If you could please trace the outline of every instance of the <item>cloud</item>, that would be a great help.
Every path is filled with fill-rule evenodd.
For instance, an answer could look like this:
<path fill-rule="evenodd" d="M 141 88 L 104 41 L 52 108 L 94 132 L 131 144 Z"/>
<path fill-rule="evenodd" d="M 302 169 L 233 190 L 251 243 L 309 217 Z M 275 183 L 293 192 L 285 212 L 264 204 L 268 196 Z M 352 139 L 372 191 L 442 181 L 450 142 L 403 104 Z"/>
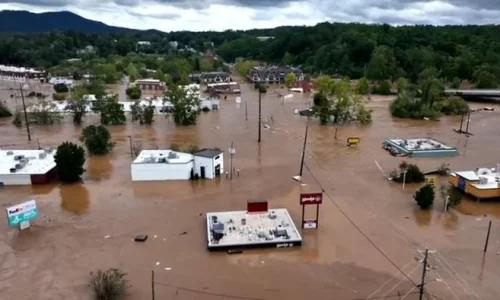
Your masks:
<path fill-rule="evenodd" d="M 389 23 L 394 25 L 413 24 L 430 24 L 434 25 L 457 24 L 473 24 L 500 23 L 500 0 L 351 0 L 347 1 L 327 0 L 0 0 L 0 9 L 18 9 L 40 12 L 62 10 L 69 10 L 90 19 L 101 21 L 110 25 L 144 29 L 156 29 L 165 31 L 190 30 L 194 31 L 261 28 L 266 28 L 287 25 L 313 25 L 323 21 L 339 22 Z"/>

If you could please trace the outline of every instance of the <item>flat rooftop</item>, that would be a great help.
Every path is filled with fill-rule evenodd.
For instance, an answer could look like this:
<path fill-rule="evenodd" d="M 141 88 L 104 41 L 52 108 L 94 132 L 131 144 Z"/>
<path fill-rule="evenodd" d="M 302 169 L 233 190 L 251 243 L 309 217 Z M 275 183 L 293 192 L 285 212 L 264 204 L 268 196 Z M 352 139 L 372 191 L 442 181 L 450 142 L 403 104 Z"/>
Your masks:
<path fill-rule="evenodd" d="M 0 175 L 13 174 L 29 174 L 38 175 L 45 174 L 56 166 L 54 159 L 54 156 L 56 152 L 55 150 L 51 150 L 50 152 L 45 150 L 0 150 Z M 11 173 L 10 169 L 14 167 L 21 162 L 14 158 L 22 154 L 28 160 L 23 168 L 17 169 L 15 173 Z M 40 159 L 40 153 L 44 153 L 45 157 Z"/>
<path fill-rule="evenodd" d="M 207 218 L 207 231 L 208 247 L 212 248 L 232 246 L 245 246 L 254 245 L 288 243 L 302 241 L 302 238 L 294 223 L 286 209 L 271 209 L 266 212 L 260 213 L 248 213 L 246 211 L 211 212 L 206 214 Z M 214 229 L 224 235 L 218 241 L 214 237 Z"/>
<path fill-rule="evenodd" d="M 469 181 L 480 181 L 476 183 L 471 183 L 471 185 L 479 189 L 500 189 L 500 170 L 496 168 L 479 168 L 475 171 L 460 171 L 450 174 L 453 176 L 460 176 Z"/>
<path fill-rule="evenodd" d="M 178 152 L 170 150 L 142 150 L 138 156 L 133 162 L 133 164 L 144 164 L 167 163 L 173 163 L 184 164 L 193 161 L 193 155 L 188 153 Z"/>
<path fill-rule="evenodd" d="M 443 149 L 450 150 L 455 149 L 443 143 L 430 138 L 412 138 L 410 139 L 388 139 L 388 141 L 392 142 L 409 151 L 422 150 L 439 150 Z"/>

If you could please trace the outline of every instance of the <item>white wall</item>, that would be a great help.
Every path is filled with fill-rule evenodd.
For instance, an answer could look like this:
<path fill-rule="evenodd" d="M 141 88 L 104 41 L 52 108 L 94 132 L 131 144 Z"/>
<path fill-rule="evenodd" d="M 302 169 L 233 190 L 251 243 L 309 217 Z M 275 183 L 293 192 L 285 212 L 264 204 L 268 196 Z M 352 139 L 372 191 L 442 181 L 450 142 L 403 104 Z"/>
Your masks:
<path fill-rule="evenodd" d="M 194 156 L 194 160 L 195 172 L 197 174 L 201 177 L 201 167 L 204 166 L 205 168 L 205 178 L 212 179 L 214 178 L 214 171 L 212 162 L 212 158 L 207 158 L 198 156 Z"/>
<path fill-rule="evenodd" d="M 193 162 L 183 164 L 165 163 L 135 163 L 131 165 L 131 171 L 132 181 L 152 181 L 175 180 L 189 180 L 193 166 Z"/>
<path fill-rule="evenodd" d="M 224 162 L 223 153 L 221 153 L 218 157 L 220 158 L 216 159 L 214 157 L 214 164 L 213 162 L 214 168 L 214 173 L 215 171 L 215 166 L 218 164 L 220 164 L 221 170 L 221 175 L 225 174 L 224 173 Z"/>
<path fill-rule="evenodd" d="M 5 175 L 0 175 L 0 182 L 3 182 L 3 185 L 31 185 L 31 176 L 28 174 L 3 174 Z"/>

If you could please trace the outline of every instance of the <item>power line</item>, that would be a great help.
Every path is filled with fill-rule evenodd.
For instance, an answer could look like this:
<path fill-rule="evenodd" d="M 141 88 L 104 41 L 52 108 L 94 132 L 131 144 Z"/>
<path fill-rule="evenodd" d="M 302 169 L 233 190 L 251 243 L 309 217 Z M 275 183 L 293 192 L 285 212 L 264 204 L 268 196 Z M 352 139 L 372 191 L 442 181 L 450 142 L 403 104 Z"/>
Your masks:
<path fill-rule="evenodd" d="M 398 298 L 402 296 L 399 294 L 395 295 L 390 295 L 377 297 L 361 298 L 355 298 L 350 300 L 362 300 L 381 299 L 385 299 Z M 419 293 L 417 291 L 413 292 L 410 292 L 415 288 L 413 288 L 404 296 L 408 295 L 417 294 Z"/>
<path fill-rule="evenodd" d="M 360 229 L 357 225 L 340 207 L 333 199 L 323 187 L 319 181 L 311 171 L 307 165 L 308 164 L 303 164 L 307 167 L 306 168 L 315 181 L 330 201 L 344 216 L 365 238 L 376 250 L 402 274 L 417 288 L 417 284 L 397 266 L 379 247 Z M 427 299 L 429 299 L 427 295 L 425 295 Z"/>
<path fill-rule="evenodd" d="M 220 293 L 209 292 L 193 289 L 176 286 L 158 282 L 153 282 L 156 284 L 167 287 L 172 288 L 179 290 L 195 293 L 206 295 L 218 296 L 219 297 L 229 298 L 247 300 L 266 300 L 263 298 L 259 298 L 240 296 L 232 295 Z"/>

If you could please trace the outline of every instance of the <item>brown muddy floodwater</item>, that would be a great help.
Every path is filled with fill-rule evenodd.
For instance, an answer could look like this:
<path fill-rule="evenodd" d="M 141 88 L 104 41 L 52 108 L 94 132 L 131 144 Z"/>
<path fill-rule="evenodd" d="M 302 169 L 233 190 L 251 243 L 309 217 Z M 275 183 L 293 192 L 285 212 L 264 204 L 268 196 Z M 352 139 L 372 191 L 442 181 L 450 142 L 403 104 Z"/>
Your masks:
<path fill-rule="evenodd" d="M 459 124 L 459 118 L 443 118 L 440 122 L 395 120 L 388 113 L 388 98 L 375 98 L 368 104 L 374 111 L 372 125 L 365 127 L 352 125 L 339 128 L 339 139 L 334 139 L 334 128 L 311 122 L 303 187 L 291 179 L 298 171 L 306 120 L 292 112 L 307 107 L 310 95 L 298 95 L 282 104 L 272 91 L 263 98 L 263 119 L 275 119 L 263 133 L 261 146 L 257 145 L 257 94 L 246 85 L 242 85 L 242 98 L 248 101 L 248 121 L 245 120 L 245 104 L 235 104 L 234 96 L 222 101 L 220 112 L 201 113 L 197 126 L 177 128 L 170 119 L 158 115 L 152 127 L 129 123 L 123 126 L 109 126 L 116 146 L 112 154 L 104 157 L 88 157 L 82 184 L 0 188 L 0 203 L 3 207 L 31 199 L 37 199 L 41 216 L 26 232 L 8 228 L 5 214 L 0 214 L 0 299 L 90 299 L 87 283 L 90 271 L 112 267 L 120 268 L 127 272 L 131 287 L 128 299 L 151 299 L 151 270 L 155 270 L 155 299 L 236 299 L 240 297 L 259 299 L 375 299 L 389 298 L 419 299 L 409 279 L 398 273 L 396 266 L 415 282 L 420 280 L 421 266 L 416 259 L 426 247 L 437 250 L 430 256 L 431 270 L 428 276 L 427 291 L 440 299 L 499 299 L 500 202 L 479 203 L 466 198 L 457 212 L 442 213 L 442 201 L 438 196 L 433 211 L 419 212 L 412 198 L 416 186 L 410 186 L 404 191 L 396 184 L 385 180 L 373 161 L 378 161 L 386 172 L 395 168 L 403 159 L 390 156 L 380 146 L 387 137 L 413 137 L 430 136 L 459 148 L 461 156 L 442 159 L 429 158 L 407 159 L 431 171 L 444 162 L 450 163 L 452 170 L 472 169 L 478 166 L 494 167 L 498 161 L 500 116 L 497 111 L 473 113 L 470 130 L 474 133 L 465 146 L 466 138 L 451 131 Z M 302 248 L 247 251 L 239 256 L 207 252 L 206 247 L 204 212 L 244 209 L 248 198 L 268 199 L 271 206 L 287 208 L 298 225 L 301 211 L 297 200 L 301 189 L 318 190 L 321 186 L 325 191 L 325 200 L 321 208 L 320 229 L 305 232 Z M 190 182 L 132 183 L 130 177 L 130 157 L 128 136 L 142 143 L 144 149 L 167 148 L 172 142 L 227 149 L 232 141 L 237 149 L 233 165 L 241 170 L 241 176 L 231 181 L 224 179 Z M 0 120 L 0 146 L 11 149 L 36 148 L 36 139 L 43 146 L 55 146 L 66 140 L 77 142 L 81 131 L 67 116 L 63 124 L 46 127 L 32 127 L 33 142 L 28 145 L 26 131 L 12 126 L 10 120 Z M 489 220 L 494 220 L 489 249 L 484 257 L 482 252 Z M 356 148 L 345 147 L 348 136 L 361 136 L 361 144 Z M 142 244 L 134 243 L 133 238 L 138 233 L 150 234 L 148 241 Z M 2 91 L 2 97 L 15 107 L 16 98 L 10 98 L 8 89 Z M 87 116 L 85 125 L 99 123 L 98 116 Z"/>

